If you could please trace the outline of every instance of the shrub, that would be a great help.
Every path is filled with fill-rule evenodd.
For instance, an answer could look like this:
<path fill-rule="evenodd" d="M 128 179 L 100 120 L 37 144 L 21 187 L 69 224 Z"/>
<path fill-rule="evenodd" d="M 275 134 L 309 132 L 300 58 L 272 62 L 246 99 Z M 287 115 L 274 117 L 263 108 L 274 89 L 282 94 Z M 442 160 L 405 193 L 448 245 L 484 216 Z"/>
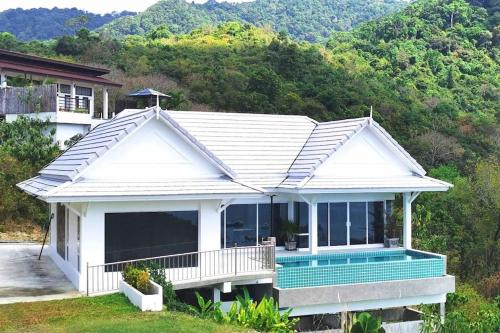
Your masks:
<path fill-rule="evenodd" d="M 498 272 L 480 281 L 478 288 L 479 292 L 484 296 L 488 298 L 494 298 L 500 295 L 500 272 Z"/>
<path fill-rule="evenodd" d="M 350 333 L 385 333 L 385 329 L 381 325 L 381 318 L 374 318 L 368 313 L 364 312 L 354 317 L 353 324 L 349 332 Z"/>
<path fill-rule="evenodd" d="M 130 285 L 139 291 L 144 294 L 150 294 L 150 275 L 148 271 L 135 267 L 131 265 L 127 265 L 123 273 L 123 280 Z"/>
<path fill-rule="evenodd" d="M 291 309 L 280 313 L 278 305 L 271 296 L 270 298 L 264 297 L 258 304 L 251 300 L 248 292 L 245 288 L 243 296 L 238 295 L 236 300 L 231 306 L 230 310 L 226 313 L 222 311 L 220 302 L 213 303 L 209 300 L 205 301 L 202 296 L 197 293 L 196 295 L 198 302 L 198 308 L 193 309 L 201 318 L 213 318 L 216 322 L 228 323 L 254 329 L 260 332 L 277 332 L 282 333 L 295 332 L 294 328 L 299 319 L 289 319 Z"/>
<path fill-rule="evenodd" d="M 150 275 L 150 279 L 162 287 L 163 293 L 163 302 L 167 309 L 172 310 L 189 313 L 193 313 L 193 308 L 187 304 L 184 303 L 178 300 L 175 291 L 174 291 L 172 283 L 166 279 L 165 270 L 159 266 L 156 262 L 152 261 L 146 261 L 139 264 L 141 268 L 148 271 Z"/>

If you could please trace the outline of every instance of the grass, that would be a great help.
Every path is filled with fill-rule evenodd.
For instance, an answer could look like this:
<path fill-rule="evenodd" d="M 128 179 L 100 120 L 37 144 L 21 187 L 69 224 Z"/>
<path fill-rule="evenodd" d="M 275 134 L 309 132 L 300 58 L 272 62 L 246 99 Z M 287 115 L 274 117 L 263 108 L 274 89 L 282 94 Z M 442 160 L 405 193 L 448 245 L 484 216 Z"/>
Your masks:
<path fill-rule="evenodd" d="M 108 333 L 119 332 L 171 332 L 188 333 L 193 332 L 216 333 L 249 332 L 245 329 L 226 325 L 221 325 L 209 320 L 204 320 L 183 313 L 166 311 L 158 312 L 141 312 L 127 301 L 125 296 L 121 294 L 114 294 L 97 297 L 85 297 L 55 301 L 10 304 L 6 305 L 0 305 L 0 332 L 104 332 Z"/>

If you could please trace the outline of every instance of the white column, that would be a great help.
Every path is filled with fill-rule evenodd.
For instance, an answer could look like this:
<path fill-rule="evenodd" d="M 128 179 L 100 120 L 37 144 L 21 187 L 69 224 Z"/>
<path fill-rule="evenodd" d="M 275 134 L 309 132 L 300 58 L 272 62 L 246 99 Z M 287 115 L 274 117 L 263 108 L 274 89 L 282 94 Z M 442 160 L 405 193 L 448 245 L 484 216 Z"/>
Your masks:
<path fill-rule="evenodd" d="M 89 113 L 91 118 L 94 118 L 94 105 L 95 91 L 95 87 L 92 87 L 92 95 L 90 99 L 89 100 Z"/>
<path fill-rule="evenodd" d="M 103 119 L 108 119 L 108 109 L 109 105 L 108 98 L 108 91 L 107 87 L 103 87 Z"/>
<path fill-rule="evenodd" d="M 312 201 L 311 201 L 309 205 L 309 249 L 312 255 L 313 254 L 317 254 L 318 250 L 318 242 L 317 213 L 317 203 Z"/>
<path fill-rule="evenodd" d="M 70 111 L 72 111 L 76 110 L 77 107 L 76 102 L 76 98 L 75 100 L 76 94 L 76 85 L 75 83 L 71 83 L 70 90 L 71 99 L 70 104 L 70 108 L 69 106 Z"/>
<path fill-rule="evenodd" d="M 7 81 L 6 74 L 4 72 L 0 72 L 0 88 L 6 88 L 7 86 Z"/>
<path fill-rule="evenodd" d="M 294 221 L 294 202 L 293 200 L 289 200 L 288 203 L 288 220 L 290 220 Z"/>
<path fill-rule="evenodd" d="M 439 304 L 440 310 L 440 320 L 443 325 L 445 321 L 445 304 L 444 302 Z"/>
<path fill-rule="evenodd" d="M 412 213 L 411 204 L 412 200 L 411 199 L 411 193 L 403 193 L 403 244 L 405 248 L 410 249 L 412 248 L 412 242 L 411 221 Z"/>

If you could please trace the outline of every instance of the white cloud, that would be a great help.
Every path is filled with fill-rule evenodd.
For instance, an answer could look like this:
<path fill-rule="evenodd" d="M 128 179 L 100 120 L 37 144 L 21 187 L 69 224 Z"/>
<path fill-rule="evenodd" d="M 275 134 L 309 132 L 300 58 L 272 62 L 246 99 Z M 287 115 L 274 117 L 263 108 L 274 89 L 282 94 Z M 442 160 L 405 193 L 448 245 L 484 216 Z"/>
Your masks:
<path fill-rule="evenodd" d="M 96 0 L 88 0 L 84 1 L 80 0 L 0 0 L 0 11 L 12 8 L 22 8 L 26 9 L 43 7 L 44 8 L 51 8 L 55 7 L 62 8 L 71 8 L 75 7 L 81 9 L 96 13 L 109 13 L 115 11 L 119 12 L 125 10 L 137 12 L 143 11 L 150 6 L 158 1 L 158 0 Z M 249 0 L 232 0 L 229 2 L 240 2 L 247 1 Z M 205 2 L 207 0 L 194 0 L 194 2 L 201 3 Z"/>

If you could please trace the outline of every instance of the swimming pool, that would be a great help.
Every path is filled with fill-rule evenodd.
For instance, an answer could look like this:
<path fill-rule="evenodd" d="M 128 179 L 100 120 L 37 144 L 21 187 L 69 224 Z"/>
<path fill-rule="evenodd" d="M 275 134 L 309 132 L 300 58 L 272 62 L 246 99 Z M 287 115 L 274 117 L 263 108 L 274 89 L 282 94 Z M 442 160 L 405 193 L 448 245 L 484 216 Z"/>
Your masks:
<path fill-rule="evenodd" d="M 328 253 L 316 255 L 293 255 L 276 258 L 277 266 L 277 282 L 278 288 L 295 288 L 334 285 L 402 280 L 435 277 L 446 275 L 446 265 L 444 256 L 431 254 L 412 250 L 397 249 L 393 250 L 361 251 L 337 253 Z"/>

